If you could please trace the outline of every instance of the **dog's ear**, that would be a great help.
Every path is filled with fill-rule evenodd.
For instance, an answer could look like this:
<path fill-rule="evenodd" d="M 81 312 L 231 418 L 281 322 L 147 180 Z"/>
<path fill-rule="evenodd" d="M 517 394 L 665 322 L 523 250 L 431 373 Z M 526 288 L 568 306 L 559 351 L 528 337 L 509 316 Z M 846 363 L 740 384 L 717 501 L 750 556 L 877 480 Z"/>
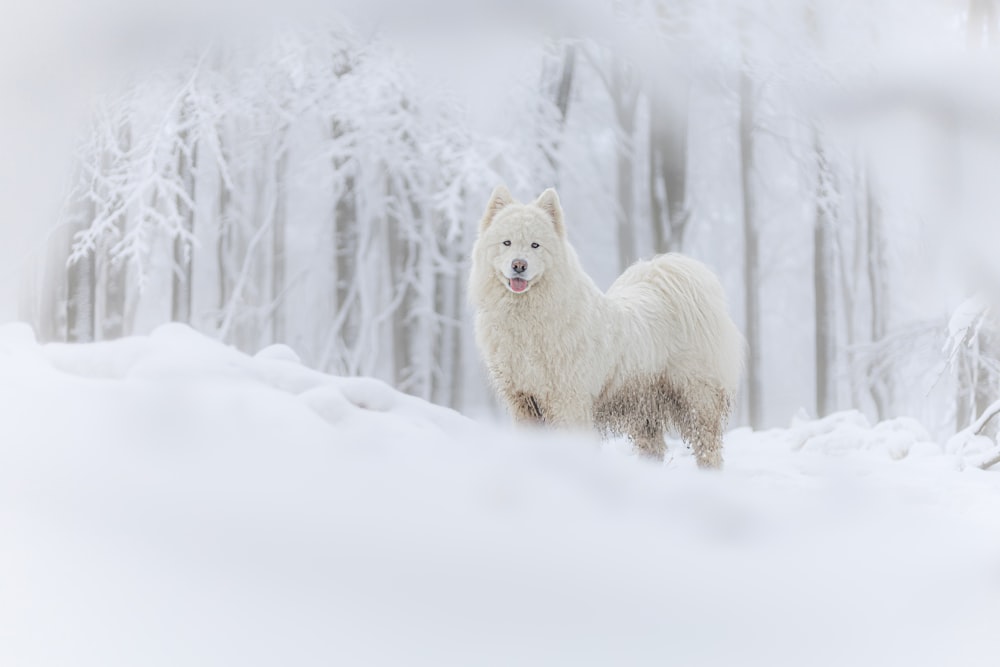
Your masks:
<path fill-rule="evenodd" d="M 494 189 L 487 206 L 480 224 L 480 231 L 484 230 L 490 225 L 497 213 L 505 207 L 514 202 L 512 195 L 505 185 L 500 184 Z"/>
<path fill-rule="evenodd" d="M 552 188 L 548 188 L 541 194 L 535 202 L 535 205 L 543 210 L 552 220 L 558 234 L 561 236 L 565 236 L 565 230 L 563 218 L 563 213 L 556 190 Z"/>

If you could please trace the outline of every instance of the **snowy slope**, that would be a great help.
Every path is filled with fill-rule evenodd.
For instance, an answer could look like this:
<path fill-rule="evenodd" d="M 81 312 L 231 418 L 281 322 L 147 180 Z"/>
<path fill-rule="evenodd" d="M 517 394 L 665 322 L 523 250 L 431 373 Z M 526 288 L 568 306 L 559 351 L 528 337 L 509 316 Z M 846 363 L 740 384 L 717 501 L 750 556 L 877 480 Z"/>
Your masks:
<path fill-rule="evenodd" d="M 272 347 L 251 358 L 174 324 L 148 336 L 86 346 L 37 345 L 28 327 L 7 324 L 0 336 L 0 665 L 936 665 L 1000 665 L 994 634 L 1000 618 L 1000 474 L 965 467 L 960 457 L 931 442 L 919 425 L 905 418 L 872 426 L 852 412 L 769 432 L 734 431 L 728 437 L 726 470 L 700 473 L 683 447 L 674 443 L 664 465 L 634 459 L 625 445 L 526 432 L 478 422 L 401 394 L 375 380 L 334 378 L 305 369 L 288 348 Z"/>

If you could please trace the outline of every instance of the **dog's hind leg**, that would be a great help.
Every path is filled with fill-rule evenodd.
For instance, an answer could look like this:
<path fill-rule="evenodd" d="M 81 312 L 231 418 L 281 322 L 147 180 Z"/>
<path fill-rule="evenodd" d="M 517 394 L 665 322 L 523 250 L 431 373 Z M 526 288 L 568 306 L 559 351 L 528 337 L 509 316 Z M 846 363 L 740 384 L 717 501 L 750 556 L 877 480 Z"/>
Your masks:
<path fill-rule="evenodd" d="M 664 459 L 666 448 L 664 437 L 664 429 L 659 420 L 648 418 L 638 418 L 628 425 L 627 433 L 634 443 L 636 451 L 643 457 L 661 461 Z"/>
<path fill-rule="evenodd" d="M 724 391 L 711 386 L 687 386 L 686 391 L 674 393 L 672 404 L 672 419 L 679 429 L 682 439 L 691 446 L 698 466 L 702 468 L 721 468 L 723 461 L 722 453 L 723 445 L 722 434 L 729 410 L 729 401 Z"/>

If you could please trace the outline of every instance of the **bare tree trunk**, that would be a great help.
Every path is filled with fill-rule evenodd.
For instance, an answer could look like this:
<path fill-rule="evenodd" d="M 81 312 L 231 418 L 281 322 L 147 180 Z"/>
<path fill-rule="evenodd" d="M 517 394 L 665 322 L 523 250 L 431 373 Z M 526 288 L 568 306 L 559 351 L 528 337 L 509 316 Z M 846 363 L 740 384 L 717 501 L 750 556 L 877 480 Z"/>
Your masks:
<path fill-rule="evenodd" d="M 103 340 L 114 340 L 129 333 L 126 328 L 126 311 L 128 279 L 129 268 L 127 262 L 122 259 L 111 258 L 110 253 L 113 242 L 107 242 L 99 246 L 100 250 L 96 268 L 100 279 L 96 285 L 100 293 L 95 296 L 95 300 L 101 302 L 100 307 L 95 309 L 97 319 L 95 336 Z M 121 151 L 128 151 L 132 143 L 132 126 L 128 123 L 123 123 L 120 128 L 117 142 Z M 124 216 L 116 220 L 115 225 L 118 238 L 124 237 L 127 224 Z M 101 169 L 107 171 L 113 167 L 113 160 L 106 151 L 102 157 Z M 117 209 L 123 206 L 122 193 L 112 193 L 114 199 L 110 209 Z"/>
<path fill-rule="evenodd" d="M 275 208 L 272 228 L 271 303 L 271 338 L 273 343 L 280 343 L 286 340 L 284 299 L 286 286 L 286 246 L 287 200 L 286 184 L 287 150 L 282 150 L 276 166 L 275 179 Z"/>
<path fill-rule="evenodd" d="M 845 224 L 847 218 L 842 218 L 833 233 L 835 241 L 840 290 L 839 301 L 843 308 L 845 323 L 845 334 L 844 347 L 846 351 L 848 375 L 852 406 L 867 406 L 866 395 L 871 399 L 870 383 L 866 373 L 860 372 L 863 366 L 862 358 L 857 349 L 858 335 L 859 311 L 863 302 L 858 299 L 866 278 L 868 251 L 867 240 L 868 228 L 866 171 L 856 160 L 853 166 L 851 188 L 855 191 L 853 213 L 850 218 L 852 225 Z M 850 246 L 850 253 L 844 250 Z M 867 330 L 864 335 L 867 343 Z"/>
<path fill-rule="evenodd" d="M 94 305 L 95 289 L 95 266 L 93 253 L 89 253 L 70 265 L 67 277 L 68 283 L 67 320 L 67 342 L 92 342 L 95 337 Z"/>
<path fill-rule="evenodd" d="M 460 311 L 462 300 L 461 281 L 457 275 L 463 260 L 463 245 L 461 229 L 459 228 L 447 234 L 440 249 L 440 253 L 446 260 L 445 269 L 437 272 L 436 307 L 436 314 L 438 321 L 437 380 L 434 396 L 434 401 L 442 405 L 454 407 L 457 401 L 458 388 L 455 382 L 461 362 L 461 328 Z"/>
<path fill-rule="evenodd" d="M 957 355 L 956 364 L 957 381 L 956 394 L 955 427 L 957 432 L 964 429 L 974 420 L 973 409 L 974 402 L 973 389 L 975 383 L 972 366 L 967 354 L 963 351 Z"/>
<path fill-rule="evenodd" d="M 393 370 L 395 386 L 404 391 L 408 390 L 412 368 L 412 342 L 410 338 L 410 318 L 414 307 L 413 270 L 418 249 L 407 237 L 403 222 L 399 217 L 412 214 L 412 209 L 404 199 L 405 195 L 401 187 L 390 178 L 387 184 L 387 197 L 389 201 L 388 230 L 388 262 L 396 295 L 397 304 L 392 314 Z"/>
<path fill-rule="evenodd" d="M 638 88 L 633 76 L 627 69 L 626 65 L 619 63 L 614 67 L 611 80 L 611 94 L 619 129 L 619 135 L 616 144 L 616 153 L 617 177 L 616 182 L 617 202 L 616 221 L 619 267 L 623 271 L 636 259 L 633 217 L 634 167 L 633 163 L 634 153 L 633 147 L 634 141 L 635 118 L 638 96 Z"/>
<path fill-rule="evenodd" d="M 758 235 L 754 190 L 754 87 L 748 71 L 744 68 L 740 76 L 740 125 L 741 179 L 743 199 L 743 224 L 745 251 L 744 270 L 746 337 L 749 350 L 747 362 L 747 402 L 750 425 L 757 429 L 763 424 L 763 392 L 761 372 L 761 354 L 759 288 L 760 281 Z"/>
<path fill-rule="evenodd" d="M 71 242 L 69 229 L 63 224 L 51 231 L 46 243 L 45 262 L 42 271 L 39 290 L 35 298 L 35 308 L 37 315 L 34 323 L 39 341 L 47 342 L 65 339 L 67 307 L 66 291 L 68 284 L 66 259 L 68 255 Z"/>
<path fill-rule="evenodd" d="M 649 189 L 654 249 L 658 253 L 681 251 L 690 215 L 686 198 L 687 152 L 689 101 L 689 87 L 686 82 L 675 82 L 668 95 L 654 85 L 650 93 L 649 136 Z"/>
<path fill-rule="evenodd" d="M 179 212 L 183 211 L 183 227 L 188 237 L 176 236 L 173 245 L 173 257 L 174 261 L 172 286 L 171 319 L 176 322 L 191 323 L 192 287 L 192 251 L 190 239 L 193 234 L 195 210 L 185 203 L 182 197 L 178 194 L 176 206 Z M 197 167 L 197 142 L 190 145 L 190 157 L 186 156 L 183 150 L 179 151 L 177 162 L 177 171 L 189 200 L 194 200 L 194 174 Z M 179 136 L 179 141 L 182 146 L 187 146 L 190 131 L 182 130 Z"/>
<path fill-rule="evenodd" d="M 229 297 L 229 289 L 231 281 L 229 274 L 229 252 L 231 244 L 231 225 L 227 217 L 228 202 L 230 197 L 228 190 L 224 184 L 220 186 L 219 211 L 220 215 L 216 251 L 216 257 L 218 268 L 219 324 L 221 326 L 225 313 Z"/>
<path fill-rule="evenodd" d="M 632 143 L 630 139 L 621 138 L 619 142 L 617 160 L 617 235 L 619 270 L 623 271 L 636 259 L 636 253 L 634 245 L 633 219 L 633 203 L 632 199 L 633 189 Z"/>
<path fill-rule="evenodd" d="M 432 368 L 432 379 L 430 399 L 439 405 L 449 405 L 452 397 L 448 381 L 452 375 L 451 364 L 453 360 L 454 338 L 453 316 L 449 309 L 454 302 L 453 291 L 457 285 L 453 277 L 437 271 L 434 282 L 434 313 L 437 324 L 435 328 L 434 361 Z M 446 256 L 451 253 L 447 249 L 443 249 Z"/>
<path fill-rule="evenodd" d="M 435 382 L 435 374 L 439 368 L 441 323 L 437 315 L 440 311 L 440 303 L 438 299 L 440 280 L 439 269 L 436 265 L 433 250 L 439 242 L 437 231 L 432 221 L 433 212 L 431 206 L 421 210 L 418 202 L 414 202 L 417 253 L 413 273 L 415 280 L 411 321 L 409 327 L 412 355 L 411 359 L 412 371 L 408 392 L 427 400 L 432 400 Z"/>
<path fill-rule="evenodd" d="M 575 71 L 576 53 L 576 47 L 572 44 L 566 44 L 564 48 L 563 63 L 562 71 L 556 93 L 556 105 L 559 110 L 562 124 L 565 125 L 567 116 L 571 90 Z"/>
<path fill-rule="evenodd" d="M 876 343 L 884 339 L 887 331 L 888 306 L 887 297 L 887 286 L 885 281 L 886 263 L 881 215 L 870 180 L 869 173 L 867 191 L 868 213 L 868 278 L 870 293 L 871 315 L 871 341 Z M 879 421 L 887 418 L 891 407 L 891 400 L 888 373 L 877 358 L 869 362 L 868 378 Z"/>
<path fill-rule="evenodd" d="M 454 333 L 454 341 L 450 350 L 445 350 L 452 355 L 451 368 L 451 376 L 448 380 L 451 387 L 452 396 L 449 406 L 456 410 L 461 410 L 463 406 L 463 360 L 464 356 L 462 331 L 463 313 L 466 290 L 466 272 L 459 270 L 464 261 L 461 238 L 457 238 L 457 242 L 451 244 L 450 249 L 453 254 L 452 264 L 460 275 L 458 279 L 454 281 L 455 287 L 452 293 L 454 322 L 449 323 Z"/>
<path fill-rule="evenodd" d="M 568 113 L 571 90 L 575 72 L 576 54 L 576 47 L 570 43 L 564 46 L 561 72 L 555 93 L 555 103 L 560 115 L 560 132 L 565 128 Z M 558 181 L 558 165 L 556 157 L 559 145 L 559 140 L 553 141 L 552 152 L 547 156 L 554 176 Z"/>
<path fill-rule="evenodd" d="M 814 226 L 814 279 L 815 313 L 816 417 L 824 417 L 835 410 L 835 389 L 833 371 L 835 356 L 835 335 L 836 317 L 835 313 L 834 276 L 835 272 L 831 202 L 834 188 L 828 163 L 817 133 L 815 141 L 817 167 L 816 216 Z"/>
<path fill-rule="evenodd" d="M 661 187 L 663 176 L 663 164 L 661 129 L 655 104 L 651 96 L 649 120 L 648 183 L 650 210 L 650 220 L 654 252 L 663 253 L 668 245 L 669 234 L 668 230 L 669 222 L 668 206 L 669 200 L 665 187 Z"/>
<path fill-rule="evenodd" d="M 356 325 L 350 311 L 352 305 L 349 301 L 352 283 L 357 280 L 356 269 L 356 256 L 358 237 L 354 177 L 346 177 L 343 191 L 336 204 L 334 225 L 336 246 L 334 263 L 335 267 L 336 294 L 335 315 L 341 324 L 337 331 L 331 331 L 331 335 L 339 338 L 340 344 L 349 349 L 354 346 Z"/>
<path fill-rule="evenodd" d="M 998 341 L 998 330 L 996 318 L 993 314 L 987 313 L 976 337 L 975 345 L 977 349 L 976 359 L 977 365 L 973 390 L 975 411 L 976 416 L 981 415 L 1000 397 L 997 374 L 991 370 L 990 362 L 994 363 L 1000 359 L 1000 341 Z M 995 420 L 984 425 L 984 434 L 992 438 L 996 438 L 998 426 Z"/>
<path fill-rule="evenodd" d="M 95 308 L 96 274 L 95 252 L 91 250 L 68 265 L 67 274 L 66 337 L 67 342 L 90 342 L 95 340 Z M 88 216 L 84 219 L 89 222 L 94 216 L 94 207 L 92 203 L 87 205 Z"/>
<path fill-rule="evenodd" d="M 219 178 L 218 210 L 218 235 L 216 241 L 216 259 L 218 274 L 218 308 L 217 327 L 221 330 L 226 318 L 227 305 L 230 297 L 230 287 L 232 283 L 230 264 L 230 258 L 232 246 L 232 232 L 233 220 L 230 212 L 231 198 L 232 194 L 225 179 Z M 220 159 L 225 160 L 225 156 L 221 155 Z"/>
<path fill-rule="evenodd" d="M 125 326 L 125 313 L 127 290 L 127 277 L 128 271 L 125 262 L 105 259 L 106 265 L 104 269 L 104 311 L 100 326 L 102 340 L 113 340 L 126 335 Z"/>

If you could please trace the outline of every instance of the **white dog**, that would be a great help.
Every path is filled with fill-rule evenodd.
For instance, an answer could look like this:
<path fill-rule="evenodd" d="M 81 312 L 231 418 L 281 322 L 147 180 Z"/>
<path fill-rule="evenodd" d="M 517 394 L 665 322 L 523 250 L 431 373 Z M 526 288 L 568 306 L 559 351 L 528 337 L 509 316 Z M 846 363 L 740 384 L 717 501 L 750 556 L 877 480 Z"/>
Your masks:
<path fill-rule="evenodd" d="M 497 392 L 517 421 L 545 423 L 568 428 L 592 428 L 629 435 L 641 453 L 663 459 L 665 427 L 674 426 L 692 447 L 699 467 L 719 467 L 722 462 L 722 433 L 742 371 L 744 340 L 727 314 L 723 287 L 709 269 L 697 261 L 673 253 L 630 266 L 604 295 L 583 270 L 566 236 L 561 205 L 553 188 L 545 191 L 531 204 L 516 203 L 506 188 L 500 185 L 493 193 L 483 217 L 473 252 L 469 294 L 476 308 L 476 339 Z"/>

